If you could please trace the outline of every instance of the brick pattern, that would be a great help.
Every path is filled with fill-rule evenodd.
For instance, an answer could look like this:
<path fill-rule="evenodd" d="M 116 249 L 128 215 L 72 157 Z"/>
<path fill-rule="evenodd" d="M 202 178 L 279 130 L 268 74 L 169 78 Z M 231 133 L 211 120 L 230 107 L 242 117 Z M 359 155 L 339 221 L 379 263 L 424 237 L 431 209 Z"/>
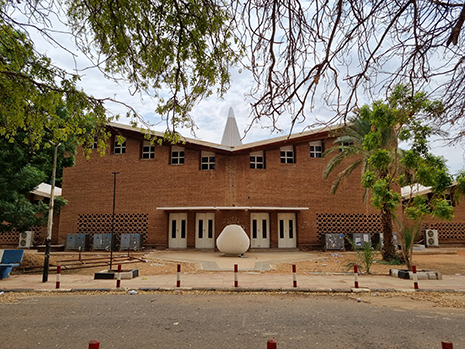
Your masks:
<path fill-rule="evenodd" d="M 19 243 L 19 239 L 20 233 L 17 231 L 14 231 L 10 232 L 6 232 L 1 234 L 0 237 L 0 244 L 16 245 Z M 34 245 L 41 244 L 43 243 L 46 237 L 46 227 L 42 227 L 36 226 L 35 227 L 31 227 L 30 230 L 34 232 Z"/>
<path fill-rule="evenodd" d="M 116 190 L 116 215 L 141 215 L 134 219 L 140 227 L 135 230 L 144 234 L 144 244 L 163 247 L 168 245 L 169 214 L 173 212 L 188 212 L 187 237 L 188 248 L 195 245 L 195 214 L 202 211 L 201 207 L 260 207 L 259 212 L 270 212 L 270 226 L 271 246 L 276 247 L 278 234 L 275 210 L 267 211 L 266 207 L 298 207 L 306 210 L 296 210 L 297 229 L 297 242 L 299 247 L 320 245 L 321 235 L 327 233 L 377 232 L 381 230 L 379 214 L 370 204 L 362 201 L 364 191 L 360 184 L 360 170 L 354 171 L 351 177 L 342 183 L 336 195 L 331 195 L 330 190 L 337 173 L 332 174 L 329 179 L 323 180 L 322 174 L 330 158 L 311 158 L 310 153 L 310 141 L 320 141 L 327 147 L 332 146 L 333 141 L 326 133 L 314 134 L 306 138 L 298 138 L 274 144 L 259 145 L 231 153 L 199 144 L 186 142 L 183 146 L 185 151 L 185 163 L 171 166 L 171 144 L 156 145 L 154 159 L 142 159 L 143 134 L 122 130 L 126 138 L 126 154 L 111 154 L 110 148 L 103 157 L 95 150 L 88 160 L 78 153 L 75 167 L 64 169 L 63 182 L 63 197 L 69 201 L 61 213 L 59 243 L 65 243 L 67 233 L 81 232 L 90 234 L 108 231 L 108 223 L 111 216 L 114 178 L 112 172 L 118 172 Z M 250 210 L 213 210 L 215 214 L 215 231 L 217 236 L 226 225 L 233 223 L 242 225 L 248 234 L 250 233 Z M 201 171 L 201 151 L 215 152 L 215 169 Z M 250 169 L 250 152 L 263 151 L 266 165 L 264 169 Z M 281 163 L 281 147 L 290 145 L 294 148 L 294 163 Z M 465 210 L 457 208 L 454 223 L 465 222 Z M 170 208 L 199 207 L 199 210 L 164 210 Z M 121 233 L 125 226 L 123 221 L 116 230 Z"/>
<path fill-rule="evenodd" d="M 438 237 L 439 241 L 447 242 L 461 242 L 465 241 L 465 223 L 438 222 L 439 223 L 428 223 L 422 225 L 422 235 L 423 237 L 426 229 L 434 229 L 438 231 Z"/>
<path fill-rule="evenodd" d="M 330 233 L 344 234 L 346 236 L 353 233 L 369 233 L 371 234 L 382 231 L 381 220 L 381 215 L 377 214 L 371 214 L 367 215 L 363 214 L 333 214 L 317 213 L 317 227 L 318 241 L 322 244 L 323 235 Z"/>
<path fill-rule="evenodd" d="M 128 233 L 139 233 L 143 238 L 144 243 L 146 243 L 147 237 L 148 215 L 147 213 L 143 213 L 139 214 L 136 213 L 132 214 L 115 214 L 114 227 L 114 233 L 116 237 L 116 244 L 120 243 L 121 234 Z M 78 214 L 77 233 L 90 234 L 90 240 L 92 243 L 94 234 L 105 233 L 111 233 L 112 229 L 112 214 Z"/>

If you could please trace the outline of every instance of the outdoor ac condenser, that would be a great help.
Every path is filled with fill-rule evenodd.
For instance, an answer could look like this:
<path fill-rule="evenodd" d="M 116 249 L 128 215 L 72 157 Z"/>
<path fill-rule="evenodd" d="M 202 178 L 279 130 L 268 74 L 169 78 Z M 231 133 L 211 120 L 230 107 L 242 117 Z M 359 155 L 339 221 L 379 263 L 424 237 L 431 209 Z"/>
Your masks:
<path fill-rule="evenodd" d="M 89 250 L 89 234 L 67 234 L 66 245 L 66 250 L 83 250 L 81 251 Z"/>
<path fill-rule="evenodd" d="M 32 231 L 24 231 L 26 232 L 21 232 L 19 238 L 19 243 L 18 248 L 30 248 L 33 246 L 34 242 L 34 232 Z"/>
<path fill-rule="evenodd" d="M 111 234 L 105 234 L 101 233 L 103 234 L 94 234 L 93 239 L 93 244 L 92 249 L 95 250 L 105 250 L 109 251 L 111 248 L 115 249 L 116 236 Z"/>
<path fill-rule="evenodd" d="M 357 249 L 364 249 L 364 245 L 367 244 L 371 247 L 372 246 L 371 235 L 372 234 L 366 233 L 352 233 L 354 234 L 350 234 L 350 238 L 354 243 Z"/>
<path fill-rule="evenodd" d="M 436 230 L 430 229 L 426 229 L 425 234 L 425 245 L 428 247 L 439 247 L 438 235 L 438 231 Z"/>
<path fill-rule="evenodd" d="M 124 233 L 126 234 L 121 234 L 120 251 L 129 250 L 127 249 L 136 251 L 140 249 L 142 246 L 142 235 L 140 234 L 134 234 Z"/>
<path fill-rule="evenodd" d="M 344 250 L 345 241 L 344 240 L 344 235 L 342 234 L 324 234 L 324 249 L 327 250 Z"/>

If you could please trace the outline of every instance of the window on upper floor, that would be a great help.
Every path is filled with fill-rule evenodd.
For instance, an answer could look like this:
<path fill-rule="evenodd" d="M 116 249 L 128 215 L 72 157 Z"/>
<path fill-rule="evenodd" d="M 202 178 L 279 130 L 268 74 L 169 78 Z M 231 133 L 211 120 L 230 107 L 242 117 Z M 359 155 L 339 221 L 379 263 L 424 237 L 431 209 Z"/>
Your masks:
<path fill-rule="evenodd" d="M 322 156 L 322 142 L 321 140 L 319 141 L 313 141 L 309 143 L 310 147 L 310 157 L 313 158 L 321 158 Z"/>
<path fill-rule="evenodd" d="M 253 169 L 264 169 L 265 167 L 264 156 L 264 152 L 262 151 L 258 151 L 256 152 L 252 152 L 248 155 L 250 155 L 250 168 Z"/>
<path fill-rule="evenodd" d="M 174 165 L 179 165 L 184 164 L 185 160 L 185 151 L 183 147 L 173 146 L 172 145 L 171 152 L 171 164 Z"/>
<path fill-rule="evenodd" d="M 202 151 L 201 154 L 201 170 L 214 170 L 215 168 L 215 153 L 211 152 Z"/>
<path fill-rule="evenodd" d="M 287 146 L 283 147 L 280 148 L 280 162 L 283 163 L 289 163 L 291 164 L 295 162 L 294 159 L 294 149 L 292 145 L 291 146 Z"/>
<path fill-rule="evenodd" d="M 448 203 L 451 206 L 455 206 L 454 204 L 453 195 L 450 193 L 446 193 L 445 195 L 445 199 Z"/>
<path fill-rule="evenodd" d="M 126 139 L 123 143 L 119 143 L 118 141 L 119 140 L 115 138 L 114 143 L 114 154 L 124 154 L 126 151 Z"/>
<path fill-rule="evenodd" d="M 155 145 L 153 144 L 151 144 L 151 142 L 147 140 L 145 140 L 143 141 L 142 150 L 142 159 L 154 159 L 155 151 Z"/>
<path fill-rule="evenodd" d="M 91 146 L 91 149 L 97 149 L 98 145 L 98 142 L 97 137 L 94 137 L 93 142 Z"/>
<path fill-rule="evenodd" d="M 339 145 L 341 147 L 348 147 L 354 144 L 352 143 L 354 142 L 340 142 Z M 340 151 L 338 152 L 342 152 L 342 148 L 338 150 Z"/>

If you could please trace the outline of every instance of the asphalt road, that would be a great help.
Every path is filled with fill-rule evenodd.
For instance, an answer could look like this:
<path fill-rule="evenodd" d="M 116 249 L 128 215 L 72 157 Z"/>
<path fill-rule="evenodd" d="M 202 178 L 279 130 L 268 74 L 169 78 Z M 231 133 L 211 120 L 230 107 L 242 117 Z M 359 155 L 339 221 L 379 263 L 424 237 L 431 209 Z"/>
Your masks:
<path fill-rule="evenodd" d="M 266 348 L 267 339 L 274 337 L 278 342 L 278 349 L 293 348 L 423 348 L 441 348 L 441 340 L 451 340 L 455 349 L 465 348 L 465 311 L 461 309 L 408 309 L 375 305 L 340 296 L 284 294 L 160 294 L 108 295 L 60 295 L 23 298 L 17 303 L 0 304 L 0 349 L 48 348 L 87 349 L 90 339 L 100 340 L 100 349 L 119 348 L 137 349 L 142 348 Z"/>

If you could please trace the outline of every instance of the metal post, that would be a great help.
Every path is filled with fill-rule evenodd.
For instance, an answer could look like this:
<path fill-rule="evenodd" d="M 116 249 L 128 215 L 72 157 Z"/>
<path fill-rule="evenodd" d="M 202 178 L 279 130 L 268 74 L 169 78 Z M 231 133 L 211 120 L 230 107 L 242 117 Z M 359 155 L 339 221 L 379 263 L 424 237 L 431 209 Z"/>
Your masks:
<path fill-rule="evenodd" d="M 178 264 L 177 267 L 177 282 L 176 287 L 180 287 L 181 285 L 180 275 L 181 271 L 181 264 Z"/>
<path fill-rule="evenodd" d="M 100 342 L 97 340 L 92 340 L 89 342 L 89 346 L 88 349 L 99 349 L 100 347 Z"/>
<path fill-rule="evenodd" d="M 442 349 L 453 349 L 453 343 L 449 341 L 443 341 L 441 342 L 442 346 Z"/>
<path fill-rule="evenodd" d="M 58 265 L 57 267 L 56 284 L 56 289 L 59 289 L 60 288 L 61 276 L 61 265 Z"/>
<path fill-rule="evenodd" d="M 42 282 L 47 282 L 48 280 L 49 269 L 49 265 L 51 246 L 52 229 L 53 221 L 54 199 L 55 180 L 56 176 L 57 156 L 57 150 L 61 143 L 55 143 L 49 142 L 55 147 L 54 152 L 52 178 L 51 192 L 50 196 L 47 229 L 47 233 L 45 243 L 45 253 L 44 262 L 43 275 Z"/>
<path fill-rule="evenodd" d="M 354 286 L 355 288 L 359 288 L 358 275 L 358 266 L 356 265 L 354 265 Z"/>
<path fill-rule="evenodd" d="M 110 268 L 108 269 L 112 270 L 113 254 L 113 250 L 114 230 L 114 224 L 115 212 L 116 192 L 116 175 L 120 173 L 118 172 L 112 172 L 114 176 L 114 183 L 113 198 L 113 202 L 112 221 L 111 239 L 110 246 Z"/>
<path fill-rule="evenodd" d="M 272 338 L 267 341 L 267 349 L 277 349 L 277 341 L 273 338 Z"/>
<path fill-rule="evenodd" d="M 293 280 L 293 287 L 297 287 L 297 283 L 296 270 L 296 265 L 294 264 L 292 264 Z"/>
<path fill-rule="evenodd" d="M 418 279 L 416 267 L 414 264 L 412 267 L 413 274 L 414 286 L 415 291 L 416 290 L 419 289 L 418 283 Z"/>
<path fill-rule="evenodd" d="M 118 266 L 117 276 L 117 280 L 116 287 L 119 288 L 120 288 L 121 284 L 121 280 L 122 266 L 120 263 Z"/>
<path fill-rule="evenodd" d="M 234 264 L 234 287 L 238 287 L 238 265 L 236 264 Z"/>

